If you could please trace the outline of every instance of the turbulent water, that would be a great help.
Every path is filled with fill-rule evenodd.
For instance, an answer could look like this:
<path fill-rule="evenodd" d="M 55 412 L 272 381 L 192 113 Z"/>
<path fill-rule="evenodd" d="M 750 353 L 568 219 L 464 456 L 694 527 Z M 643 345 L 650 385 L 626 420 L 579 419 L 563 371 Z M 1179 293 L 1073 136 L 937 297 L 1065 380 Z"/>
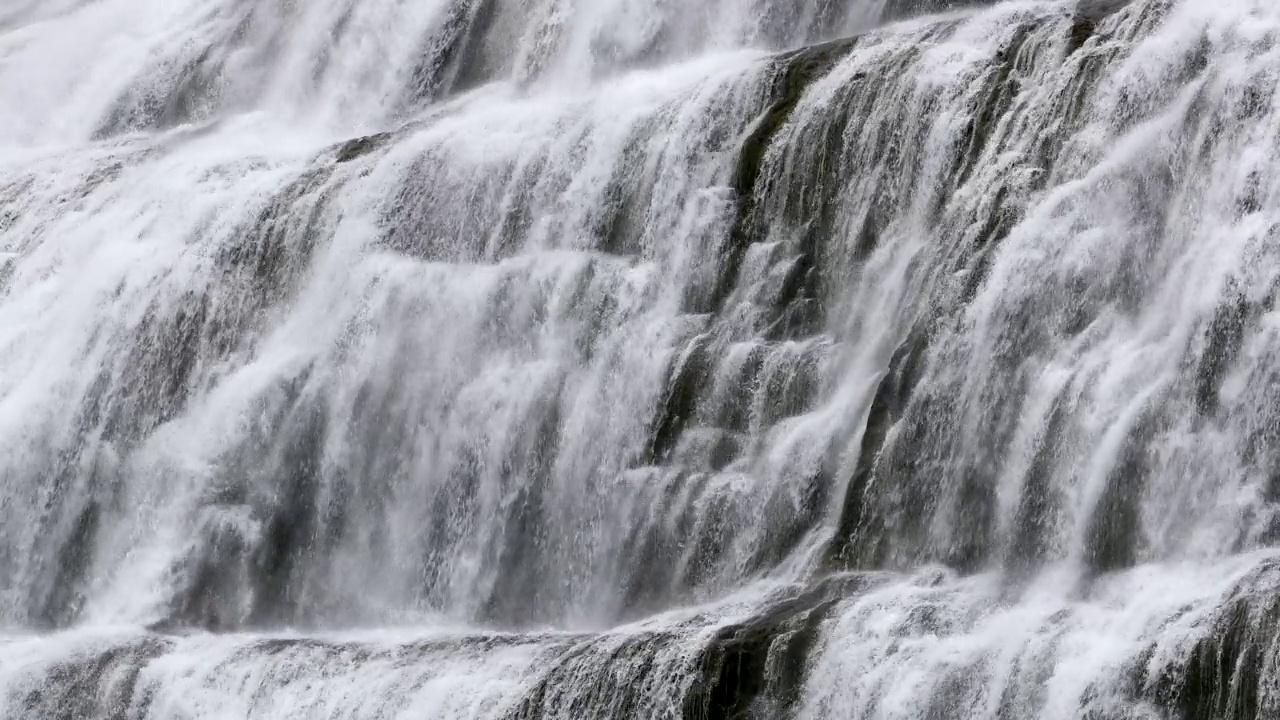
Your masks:
<path fill-rule="evenodd" d="M 0 716 L 7 718 L 498 718 L 1263 720 L 1280 716 L 1280 221 L 1280 7 L 1268 0 L 1019 0 L 953 3 L 874 0 L 0 0 Z"/>

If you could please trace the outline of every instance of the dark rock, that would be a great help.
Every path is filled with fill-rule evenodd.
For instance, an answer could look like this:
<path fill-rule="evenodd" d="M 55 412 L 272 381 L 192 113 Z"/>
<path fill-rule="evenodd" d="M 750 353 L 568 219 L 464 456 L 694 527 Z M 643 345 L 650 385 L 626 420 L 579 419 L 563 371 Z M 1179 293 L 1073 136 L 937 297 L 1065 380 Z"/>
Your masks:
<path fill-rule="evenodd" d="M 1072 21 L 1070 32 L 1069 49 L 1073 52 L 1083 46 L 1088 39 L 1093 36 L 1102 20 L 1126 7 L 1133 0 L 1079 0 Z"/>
<path fill-rule="evenodd" d="M 146 717 L 146 697 L 139 693 L 139 677 L 146 664 L 166 651 L 170 643 L 156 638 L 146 638 L 55 665 L 45 674 L 38 686 L 14 699 L 21 716 L 45 720 L 126 720 L 137 717 Z"/>
<path fill-rule="evenodd" d="M 340 163 L 346 163 L 372 152 L 386 144 L 393 136 L 389 133 L 380 133 L 350 140 L 339 146 L 336 151 L 336 161 Z"/>
<path fill-rule="evenodd" d="M 684 701 L 682 717 L 686 720 L 743 720 L 787 717 L 800 699 L 811 653 L 819 639 L 820 629 L 840 600 L 872 586 L 876 579 L 868 574 L 832 577 L 798 596 L 780 603 L 748 621 L 721 629 L 703 652 L 697 677 Z"/>
<path fill-rule="evenodd" d="M 881 16 L 882 21 L 892 21 L 920 15 L 933 14 L 994 4 L 995 0 L 890 0 L 886 4 Z"/>
<path fill-rule="evenodd" d="M 730 182 L 739 203 L 723 267 L 716 287 L 709 299 L 709 310 L 718 310 L 727 299 L 738 279 L 738 272 L 749 245 L 757 240 L 755 192 L 764 166 L 764 157 L 775 137 L 789 119 L 808 87 L 827 72 L 856 45 L 858 38 L 847 38 L 809 47 L 779 56 L 775 61 L 777 74 L 770 92 L 770 104 L 746 138 L 738 152 L 738 159 Z"/>
<path fill-rule="evenodd" d="M 1005 565 L 1013 580 L 1018 581 L 1032 575 L 1046 557 L 1053 541 L 1053 527 L 1060 499 L 1053 481 L 1053 473 L 1059 462 L 1059 455 L 1070 414 L 1066 402 L 1060 395 L 1038 442 L 1035 453 L 1024 483 L 1014 523 L 1014 536 Z"/>
<path fill-rule="evenodd" d="M 1196 408 L 1201 415 L 1213 415 L 1218 409 L 1219 393 L 1223 380 L 1242 348 L 1245 335 L 1258 311 L 1242 293 L 1236 292 L 1221 303 L 1217 309 L 1204 335 L 1205 345 L 1196 374 L 1195 397 Z"/>
<path fill-rule="evenodd" d="M 827 556 L 828 565 L 834 568 L 850 568 L 859 566 L 857 545 L 859 536 L 862 532 L 867 510 L 863 503 L 863 495 L 874 474 L 890 430 L 905 414 L 913 392 L 922 375 L 929 342 L 927 332 L 918 328 L 904 340 L 891 358 L 889 367 L 879 384 L 866 420 L 856 469 L 846 489 L 838 527 Z"/>
<path fill-rule="evenodd" d="M 496 580 L 481 615 L 491 623 L 509 626 L 526 626 L 546 619 L 547 593 L 552 590 L 548 581 L 553 575 L 548 560 L 558 557 L 554 549 L 548 546 L 548 531 L 553 526 L 548 518 L 554 511 L 546 499 L 547 489 L 553 482 L 554 466 L 560 444 L 560 408 L 553 402 L 546 402 L 540 416 L 531 418 L 523 435 L 526 447 L 517 447 L 504 470 L 504 485 L 513 487 L 513 499 L 505 511 L 502 538 L 495 552 Z"/>
<path fill-rule="evenodd" d="M 486 36 L 496 17 L 498 1 L 494 0 L 453 0 L 448 9 L 436 35 L 430 39 L 423 52 L 422 62 L 413 72 L 413 95 L 410 102 L 429 101 L 476 86 L 488 78 L 493 71 L 482 52 Z"/>
<path fill-rule="evenodd" d="M 1201 636 L 1189 649 L 1185 657 L 1156 671 L 1153 677 L 1140 671 L 1141 694 L 1148 701 L 1171 713 L 1165 716 L 1179 720 L 1261 720 L 1275 717 L 1277 699 L 1274 674 L 1275 661 L 1280 650 L 1280 595 L 1276 563 L 1269 562 L 1246 577 L 1215 612 Z"/>
<path fill-rule="evenodd" d="M 677 359 L 672 368 L 666 396 L 661 406 L 655 423 L 648 460 L 661 462 L 666 459 L 674 448 L 685 426 L 693 417 L 701 390 L 707 386 L 711 368 L 708 352 L 711 337 L 704 335 L 693 339 Z"/>
<path fill-rule="evenodd" d="M 661 668 L 656 656 L 666 646 L 679 640 L 677 636 L 661 633 L 645 633 L 634 636 L 615 648 L 603 649 L 588 641 L 569 649 L 558 657 L 548 659 L 550 669 L 540 682 L 536 683 L 514 710 L 506 716 L 507 720 L 538 720 L 572 715 L 585 718 L 628 718 L 660 716 L 653 706 L 661 701 L 653 696 L 652 688 L 661 686 Z"/>
<path fill-rule="evenodd" d="M 1148 449 L 1154 430 L 1153 418 L 1148 417 L 1139 420 L 1126 439 L 1115 464 L 1106 478 L 1106 484 L 1090 518 L 1085 537 L 1085 562 L 1090 571 L 1102 573 L 1128 568 L 1135 564 L 1141 535 L 1140 509 L 1139 504 L 1146 489 L 1149 470 Z"/>
<path fill-rule="evenodd" d="M 194 57 L 188 58 L 174 75 L 158 83 L 149 75 L 142 81 L 128 88 L 117 100 L 94 134 L 95 139 L 102 139 L 129 132 L 168 129 L 209 119 L 221 103 L 224 83 L 224 58 L 215 55 L 211 46 Z"/>
<path fill-rule="evenodd" d="M 51 594 L 43 610 L 41 619 L 47 627 L 67 627 L 78 615 L 83 602 L 81 591 L 85 575 L 95 554 L 97 536 L 101 519 L 101 512 L 99 504 L 91 501 L 77 514 L 69 534 L 59 550 L 54 577 L 51 586 Z"/>

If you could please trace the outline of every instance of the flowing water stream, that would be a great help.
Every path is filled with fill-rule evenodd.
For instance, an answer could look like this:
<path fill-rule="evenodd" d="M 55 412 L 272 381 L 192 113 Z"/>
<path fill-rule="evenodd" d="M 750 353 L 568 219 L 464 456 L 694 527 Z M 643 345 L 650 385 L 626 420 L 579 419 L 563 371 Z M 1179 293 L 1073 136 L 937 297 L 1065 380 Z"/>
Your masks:
<path fill-rule="evenodd" d="M 935 0 L 0 0 L 0 717 L 67 720 L 496 718 L 1265 720 L 1280 717 L 1280 149 L 1280 6 L 1266 0 Z"/>

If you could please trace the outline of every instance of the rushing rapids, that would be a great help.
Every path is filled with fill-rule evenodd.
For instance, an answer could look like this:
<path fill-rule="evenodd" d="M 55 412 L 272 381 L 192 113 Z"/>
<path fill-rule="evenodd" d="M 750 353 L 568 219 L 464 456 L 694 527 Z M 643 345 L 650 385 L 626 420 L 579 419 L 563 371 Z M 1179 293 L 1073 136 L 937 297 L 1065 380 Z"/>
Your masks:
<path fill-rule="evenodd" d="M 7 0 L 0 8 L 0 710 L 4 718 L 760 718 L 1253 720 L 1280 717 L 1280 135 L 1280 8 L 1265 0 L 1013 0 L 993 3 L 874 0 L 429 0 Z"/>

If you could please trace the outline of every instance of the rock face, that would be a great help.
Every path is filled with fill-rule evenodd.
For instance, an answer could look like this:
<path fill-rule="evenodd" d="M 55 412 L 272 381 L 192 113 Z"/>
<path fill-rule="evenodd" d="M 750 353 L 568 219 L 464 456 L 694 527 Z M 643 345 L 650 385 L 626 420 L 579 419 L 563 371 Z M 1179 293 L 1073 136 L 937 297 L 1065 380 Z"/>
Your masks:
<path fill-rule="evenodd" d="M 1133 0 L 1078 0 L 1074 17 L 1091 20 L 1097 22 L 1117 12 L 1131 4 Z"/>
<path fill-rule="evenodd" d="M 1078 0 L 1072 21 L 1070 46 L 1073 50 L 1079 48 L 1093 35 L 1101 21 L 1130 4 L 1131 0 Z"/>
<path fill-rule="evenodd" d="M 884 6 L 882 19 L 890 21 L 916 16 L 941 13 L 986 6 L 993 4 L 990 0 L 888 0 Z"/>
<path fill-rule="evenodd" d="M 1280 535 L 1276 288 L 1280 287 L 1274 89 L 1280 9 L 1226 7 L 1208 14 L 1186 2 L 976 3 L 793 2 L 402 2 L 211 3 L 154 19 L 124 0 L 0 13 L 0 127 L 17 149 L 0 158 L 0 717 L 27 718 L 840 718 L 1260 719 L 1278 715 L 1275 544 Z"/>

